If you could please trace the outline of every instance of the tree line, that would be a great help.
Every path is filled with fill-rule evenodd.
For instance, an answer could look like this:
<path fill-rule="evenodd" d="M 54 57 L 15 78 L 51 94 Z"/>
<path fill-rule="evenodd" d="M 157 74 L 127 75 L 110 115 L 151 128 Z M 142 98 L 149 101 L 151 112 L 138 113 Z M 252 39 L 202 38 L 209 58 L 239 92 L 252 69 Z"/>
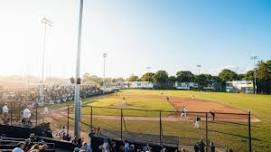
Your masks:
<path fill-rule="evenodd" d="M 221 91 L 225 91 L 226 81 L 239 80 L 249 80 L 254 82 L 254 74 L 256 74 L 256 84 L 258 93 L 271 93 L 271 60 L 266 61 L 259 61 L 254 69 L 247 72 L 243 74 L 239 74 L 234 71 L 229 69 L 225 69 L 221 70 L 219 74 L 216 76 L 209 74 L 194 74 L 190 71 L 184 70 L 186 71 L 180 71 L 176 72 L 176 75 L 170 75 L 164 70 L 159 70 L 156 72 L 148 72 L 144 74 L 140 77 L 135 75 L 132 75 L 126 79 L 120 77 L 118 78 L 105 78 L 105 84 L 109 86 L 112 85 L 117 85 L 125 82 L 126 81 L 132 82 L 135 81 L 146 81 L 154 83 L 156 88 L 161 89 L 169 89 L 174 88 L 175 82 L 193 82 L 198 84 L 198 89 L 202 90 L 205 88 L 212 87 L 216 89 L 214 90 Z M 82 83 L 92 83 L 101 86 L 103 85 L 103 78 L 93 75 L 88 74 L 90 73 L 85 73 L 82 78 Z"/>
<path fill-rule="evenodd" d="M 236 72 L 232 70 L 228 69 L 224 69 L 217 75 L 219 76 L 214 76 L 210 74 L 200 74 L 196 75 L 194 74 L 190 71 L 179 71 L 175 74 L 177 75 L 169 76 L 168 73 L 164 70 L 160 70 L 154 73 L 152 72 L 148 72 L 144 74 L 140 77 L 135 75 L 130 76 L 127 80 L 130 82 L 137 81 L 146 81 L 151 82 L 155 84 L 156 88 L 165 89 L 173 88 L 176 81 L 179 82 L 193 82 L 198 84 L 198 89 L 203 89 L 207 87 L 213 87 L 218 91 L 224 91 L 226 86 L 226 81 L 241 80 L 250 80 L 254 82 L 254 77 L 256 73 L 256 80 L 257 92 L 260 93 L 271 93 L 271 60 L 267 60 L 269 61 L 259 61 L 256 66 L 255 69 L 251 70 L 244 74 L 239 74 Z"/>

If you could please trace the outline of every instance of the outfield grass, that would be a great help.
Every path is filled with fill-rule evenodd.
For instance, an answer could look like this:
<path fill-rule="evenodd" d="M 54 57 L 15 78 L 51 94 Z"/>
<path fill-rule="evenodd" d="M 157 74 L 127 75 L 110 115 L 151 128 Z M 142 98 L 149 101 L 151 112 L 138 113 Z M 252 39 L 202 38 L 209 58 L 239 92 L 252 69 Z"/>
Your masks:
<path fill-rule="evenodd" d="M 125 108 L 145 109 L 174 110 L 174 108 L 167 102 L 165 102 L 165 96 L 188 97 L 192 95 L 197 99 L 206 100 L 223 104 L 240 109 L 243 111 L 251 111 L 254 116 L 255 116 L 262 121 L 253 124 L 252 137 L 253 135 L 253 147 L 255 151 L 271 151 L 271 95 L 256 95 L 228 93 L 205 92 L 193 91 L 184 91 L 140 90 L 126 90 L 120 92 L 120 93 L 90 100 L 85 100 L 84 105 L 119 107 L 122 102 L 122 97 L 125 96 L 126 100 Z M 227 135 L 214 132 L 210 132 L 210 139 L 223 141 L 236 146 L 241 145 L 245 146 L 244 142 L 241 141 L 241 137 L 247 137 L 247 127 L 243 127 L 231 125 L 217 125 L 211 124 L 210 127 L 214 130 L 228 133 L 233 135 Z M 163 125 L 165 134 L 174 135 L 178 135 L 188 137 L 197 137 L 199 133 L 194 130 L 189 130 L 191 127 L 191 123 L 185 123 L 179 124 L 182 122 L 165 122 Z M 129 131 L 134 131 L 146 133 L 157 133 L 156 129 L 158 125 L 157 122 L 141 121 L 128 121 Z M 95 120 L 96 125 L 104 127 L 111 128 L 118 130 L 119 128 L 119 122 L 110 120 L 102 121 L 104 120 Z M 157 112 L 149 113 L 148 114 L 140 112 L 128 111 L 126 115 L 157 116 Z M 117 110 L 111 111 L 97 110 L 95 114 L 100 115 L 102 114 L 117 115 L 121 114 Z M 82 109 L 82 113 L 89 113 L 89 106 Z M 246 151 L 243 149 L 235 148 L 240 151 Z M 240 136 L 240 141 L 239 137 L 235 137 L 234 135 Z"/>

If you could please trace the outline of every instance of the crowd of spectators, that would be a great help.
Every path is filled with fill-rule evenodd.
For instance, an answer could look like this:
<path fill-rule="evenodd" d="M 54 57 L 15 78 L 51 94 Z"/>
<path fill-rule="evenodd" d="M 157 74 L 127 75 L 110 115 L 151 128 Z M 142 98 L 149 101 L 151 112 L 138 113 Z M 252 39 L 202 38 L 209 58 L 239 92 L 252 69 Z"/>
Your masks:
<path fill-rule="evenodd" d="M 36 134 L 30 134 L 29 138 L 24 141 L 22 141 L 18 142 L 17 146 L 11 151 L 14 152 L 46 152 L 48 150 L 48 146 L 47 143 L 42 140 L 38 140 L 38 138 L 34 135 Z"/>
<path fill-rule="evenodd" d="M 13 89 L 1 89 L 0 92 L 0 101 L 5 102 L 11 102 L 18 101 L 28 103 L 32 103 L 38 100 L 40 96 L 40 91 L 39 86 L 30 86 L 32 87 Z M 72 85 L 46 85 L 45 84 L 43 93 L 45 102 L 50 103 L 54 103 L 65 102 L 69 100 L 73 100 L 74 94 L 74 86 Z M 102 92 L 97 86 L 93 85 L 81 85 L 80 93 L 81 97 L 82 98 L 86 98 L 93 95 L 101 94 Z"/>

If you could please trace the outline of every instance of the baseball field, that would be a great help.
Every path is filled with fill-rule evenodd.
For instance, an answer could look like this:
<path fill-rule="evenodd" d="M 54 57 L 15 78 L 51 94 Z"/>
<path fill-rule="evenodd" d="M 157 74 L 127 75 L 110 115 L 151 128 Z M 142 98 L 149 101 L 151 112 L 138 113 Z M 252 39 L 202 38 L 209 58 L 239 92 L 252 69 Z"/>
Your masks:
<path fill-rule="evenodd" d="M 121 114 L 123 118 L 122 124 L 124 132 L 129 132 L 150 135 L 159 135 L 161 127 L 163 136 L 171 136 L 179 137 L 180 144 L 193 146 L 191 145 L 201 139 L 206 140 L 206 126 L 208 126 L 208 140 L 214 143 L 223 149 L 231 148 L 237 151 L 248 151 L 248 112 L 251 111 L 252 137 L 252 148 L 256 151 L 271 151 L 271 95 L 257 95 L 237 93 L 228 93 L 206 92 L 197 91 L 157 90 L 124 90 L 117 93 L 104 96 L 87 99 L 83 101 L 82 116 L 82 127 L 85 132 L 89 131 L 90 122 L 90 114 L 92 108 L 92 123 L 93 127 L 98 127 L 102 130 L 113 130 L 119 133 L 121 126 Z M 179 111 L 184 105 L 188 110 L 186 118 L 181 118 Z M 200 128 L 194 128 L 193 124 L 196 116 L 201 116 Z M 217 114 L 214 121 L 208 112 L 213 111 Z M 205 113 L 208 113 L 208 125 L 206 125 L 206 120 Z M 145 141 L 152 140 L 152 138 L 148 139 L 146 135 Z M 160 113 L 162 120 L 162 126 L 160 124 Z M 73 122 L 71 121 L 71 126 Z"/>

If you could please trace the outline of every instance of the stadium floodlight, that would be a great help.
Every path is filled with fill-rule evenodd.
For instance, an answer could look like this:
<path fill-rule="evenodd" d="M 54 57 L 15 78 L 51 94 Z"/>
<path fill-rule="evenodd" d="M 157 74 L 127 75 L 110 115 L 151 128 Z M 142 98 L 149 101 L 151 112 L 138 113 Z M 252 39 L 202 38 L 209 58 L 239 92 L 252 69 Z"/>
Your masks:
<path fill-rule="evenodd" d="M 45 18 L 42 18 L 41 22 L 44 26 L 43 43 L 42 54 L 41 75 L 40 89 L 39 96 L 39 103 L 43 105 L 44 103 L 45 98 L 44 93 L 44 80 L 45 64 L 45 57 L 46 49 L 47 27 L 52 27 L 53 22 L 48 19 L 44 17 Z"/>
<path fill-rule="evenodd" d="M 81 38 L 82 24 L 83 6 L 83 0 L 80 0 L 79 18 L 78 30 L 77 45 L 77 51 L 76 66 L 75 83 L 75 96 L 74 100 L 75 104 L 74 109 L 75 107 L 75 119 L 74 124 L 75 122 L 74 129 L 74 136 L 79 138 L 80 136 L 80 121 L 81 109 L 80 92 L 80 63 L 81 45 Z"/>
<path fill-rule="evenodd" d="M 151 71 L 150 72 L 151 68 L 150 66 L 146 67 L 146 69 L 148 70 L 146 71 L 150 73 Z M 150 75 L 148 81 L 150 84 Z"/>
<path fill-rule="evenodd" d="M 106 57 L 108 56 L 107 53 L 103 53 L 104 64 L 103 71 L 103 93 L 105 93 L 105 76 L 106 64 L 105 66 L 106 62 Z"/>
<path fill-rule="evenodd" d="M 251 56 L 251 58 L 249 59 L 253 60 L 254 64 L 254 86 L 253 91 L 254 89 L 254 94 L 257 94 L 257 77 L 256 64 L 258 57 L 256 56 Z"/>
<path fill-rule="evenodd" d="M 199 71 L 198 72 L 199 76 L 201 72 L 201 67 L 203 67 L 199 64 L 195 66 L 198 68 Z"/>

